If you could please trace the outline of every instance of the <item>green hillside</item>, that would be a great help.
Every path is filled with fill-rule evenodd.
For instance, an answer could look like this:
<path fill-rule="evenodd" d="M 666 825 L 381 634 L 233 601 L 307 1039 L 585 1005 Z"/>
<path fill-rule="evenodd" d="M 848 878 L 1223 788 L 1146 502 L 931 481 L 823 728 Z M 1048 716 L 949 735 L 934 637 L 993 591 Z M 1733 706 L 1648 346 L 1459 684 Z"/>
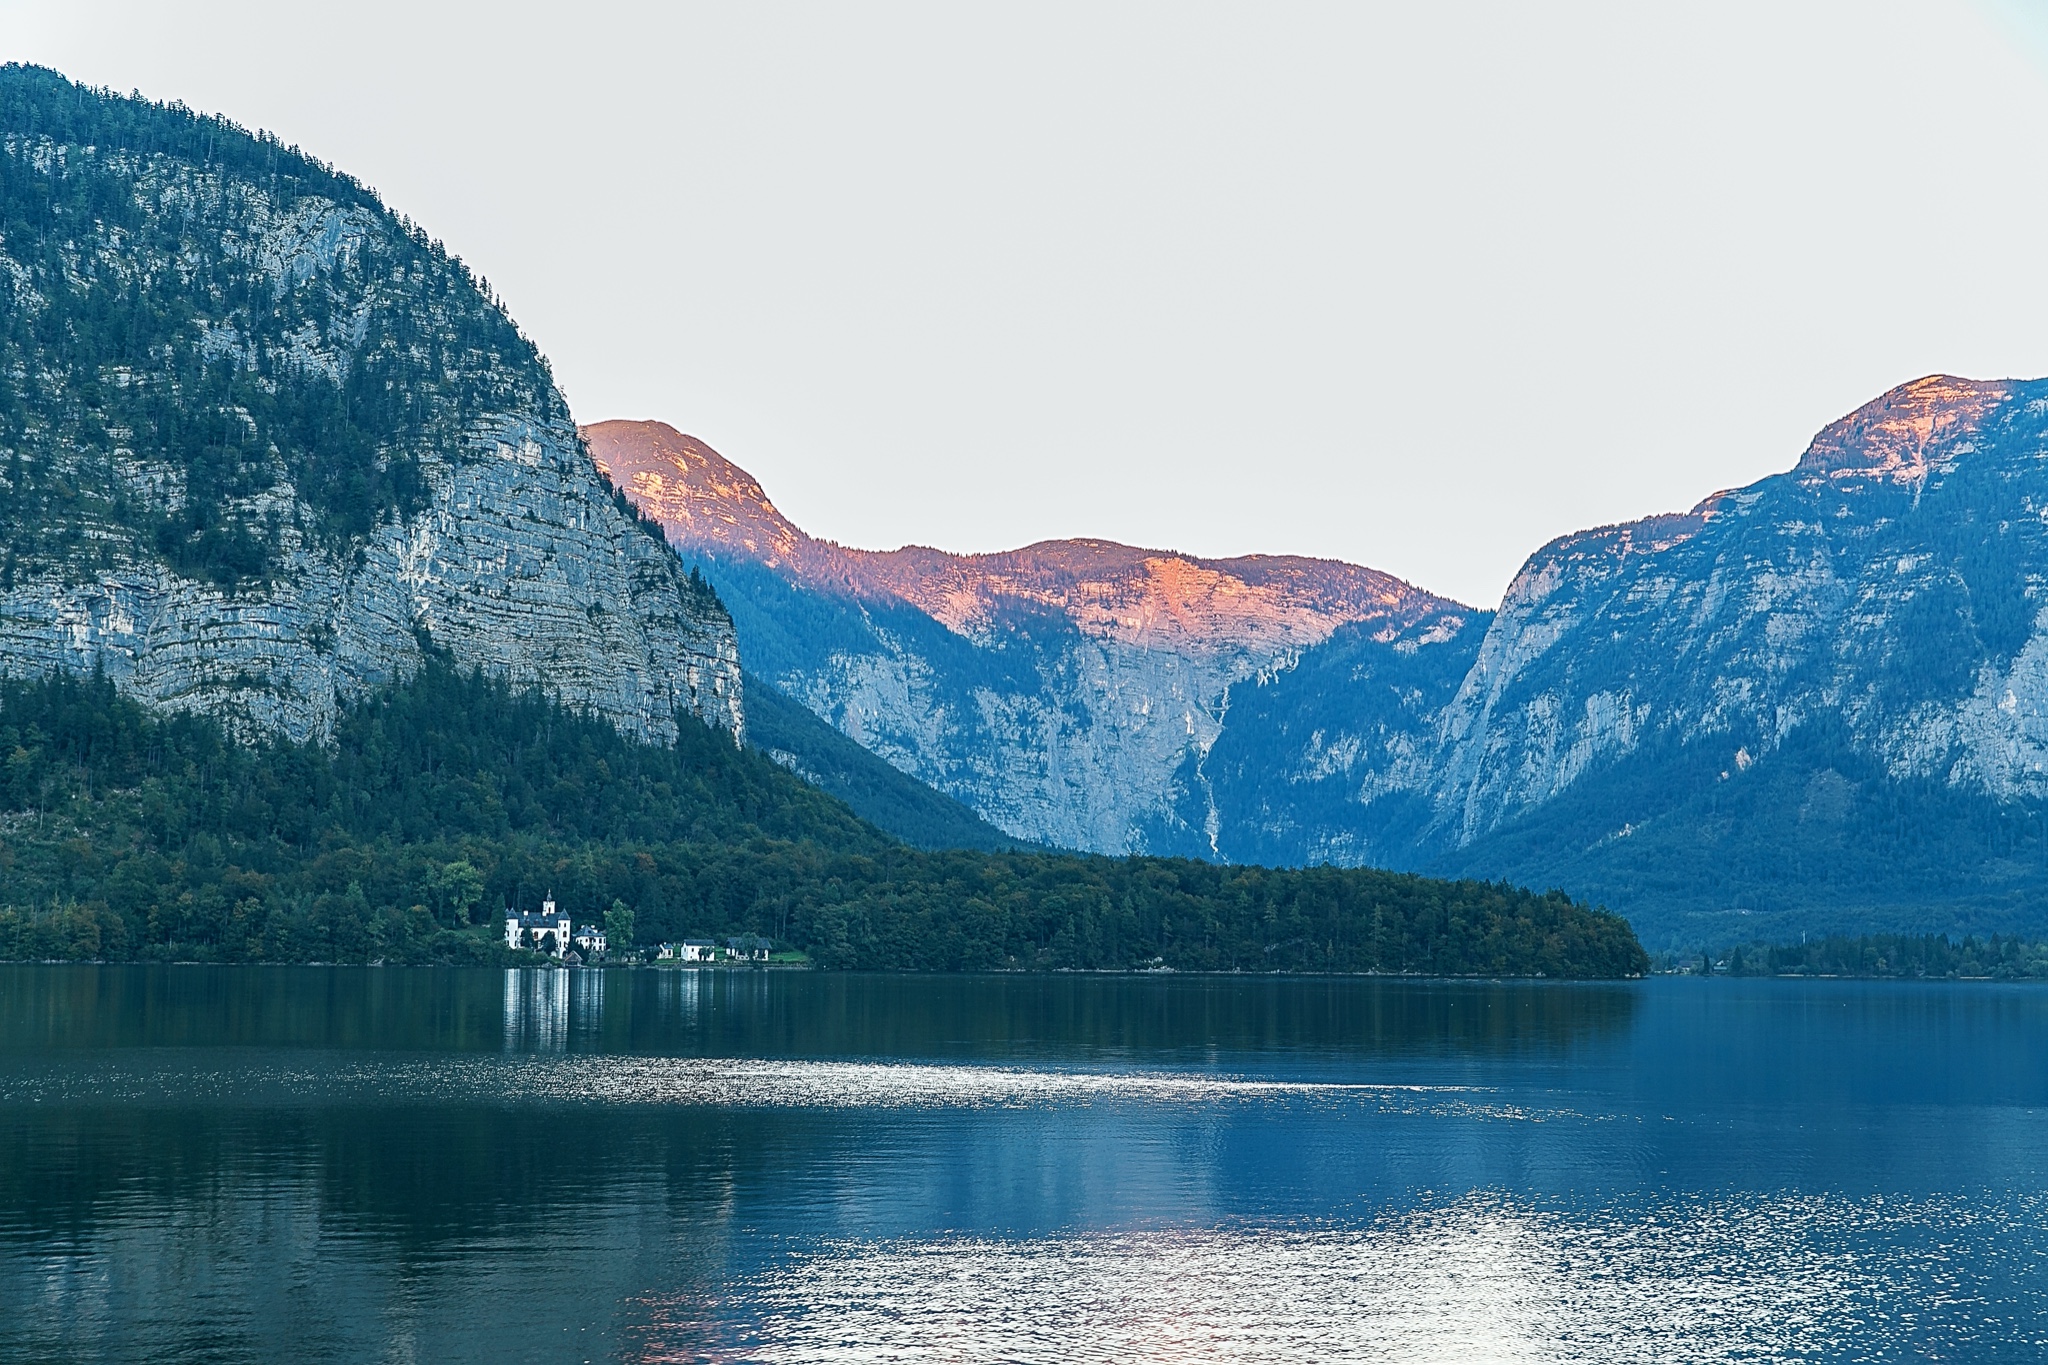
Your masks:
<path fill-rule="evenodd" d="M 1647 960 L 1624 922 L 1555 894 L 1365 870 L 1225 868 L 1192 861 L 911 849 L 857 818 L 844 804 L 694 722 L 671 747 L 630 742 L 605 722 L 436 661 L 405 685 L 347 712 L 329 749 L 274 739 L 240 745 L 209 718 L 149 713 L 97 678 L 0 683 L 0 887 L 0 954 L 15 957 L 154 957 L 219 960 L 493 960 L 492 921 L 505 903 L 530 907 L 547 891 L 582 921 L 621 901 L 636 914 L 639 941 L 749 931 L 804 949 L 825 968 L 1139 968 L 1368 971 L 1491 975 L 1614 976 L 1643 971 Z"/>

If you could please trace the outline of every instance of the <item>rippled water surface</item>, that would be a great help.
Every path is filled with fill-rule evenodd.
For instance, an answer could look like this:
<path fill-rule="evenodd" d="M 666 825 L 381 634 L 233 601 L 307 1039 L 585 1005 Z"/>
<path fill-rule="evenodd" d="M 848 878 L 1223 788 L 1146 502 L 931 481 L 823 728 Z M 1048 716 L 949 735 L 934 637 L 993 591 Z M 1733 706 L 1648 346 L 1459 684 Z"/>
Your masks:
<path fill-rule="evenodd" d="M 0 969 L 0 1360 L 1265 1361 L 2048 1360 L 2048 988 L 1668 980 L 1619 986 L 1441 984 L 1318 979 L 837 977 L 810 974 L 48 967 Z"/>

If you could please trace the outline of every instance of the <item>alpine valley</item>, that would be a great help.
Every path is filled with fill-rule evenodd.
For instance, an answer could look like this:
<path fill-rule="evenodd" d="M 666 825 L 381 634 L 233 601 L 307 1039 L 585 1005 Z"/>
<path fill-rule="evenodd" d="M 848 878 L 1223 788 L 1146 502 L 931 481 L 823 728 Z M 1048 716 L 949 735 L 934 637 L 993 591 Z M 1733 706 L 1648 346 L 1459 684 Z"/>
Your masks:
<path fill-rule="evenodd" d="M 748 669 L 864 745 L 1020 838 L 1101 852 L 1171 854 L 1242 863 L 1372 865 L 1561 887 L 1624 912 L 1652 948 L 1736 943 L 1828 932 L 2042 933 L 2048 920 L 2048 381 L 1979 382 L 1938 375 L 1901 386 L 1822 430 L 1793 469 L 1671 515 L 1566 536 L 1531 555 L 1495 613 L 1467 608 L 1375 571 L 1330 561 L 1258 557 L 1214 562 L 1098 541 L 1047 542 L 997 556 L 849 549 L 808 536 L 780 515 L 756 481 L 706 446 L 658 422 L 605 422 L 583 429 L 598 464 L 708 577 L 732 612 Z"/>
<path fill-rule="evenodd" d="M 1584 976 L 1640 975 L 1649 960 L 1623 920 L 1565 895 L 1371 869 L 1266 869 L 1191 860 L 1088 857 L 1022 842 L 887 764 L 769 688 L 750 717 L 736 625 L 715 591 L 598 469 L 543 358 L 480 278 L 357 181 L 269 137 L 182 108 L 80 87 L 45 69 L 0 68 L 0 958 L 540 963 L 519 917 L 546 896 L 607 959 L 708 934 L 825 968 L 1176 968 Z M 1284 564 L 1243 619 L 1266 624 L 1252 655 L 1233 626 L 1209 629 L 1215 658 L 1158 654 L 1153 666 L 1181 679 L 1189 724 L 1247 664 L 1324 639 L 1332 613 L 1417 641 L 1445 628 L 1442 609 L 1374 574 L 1295 583 Z M 1102 768 L 1139 777 L 1165 763 L 1143 726 Z M 790 638 L 809 635 L 811 599 L 791 592 Z M 557 924 L 546 951 L 566 960 L 571 934 Z"/>
<path fill-rule="evenodd" d="M 433 956 L 478 938 L 478 898 L 529 899 L 536 881 L 662 932 L 768 932 L 834 965 L 1267 967 L 1614 974 L 1642 965 L 1617 910 L 1653 949 L 1689 949 L 1837 933 L 2048 934 L 2048 383 L 1927 377 L 1893 390 L 1821 431 L 1793 469 L 1678 513 L 1566 536 L 1532 555 L 1494 612 L 1463 606 L 1371 568 L 1285 555 L 1209 560 L 1091 539 L 985 555 L 843 548 L 791 525 L 752 476 L 662 422 L 575 423 L 542 355 L 461 261 L 342 172 L 228 123 L 10 66 L 0 79 L 0 955 L 58 941 L 199 956 Z"/>

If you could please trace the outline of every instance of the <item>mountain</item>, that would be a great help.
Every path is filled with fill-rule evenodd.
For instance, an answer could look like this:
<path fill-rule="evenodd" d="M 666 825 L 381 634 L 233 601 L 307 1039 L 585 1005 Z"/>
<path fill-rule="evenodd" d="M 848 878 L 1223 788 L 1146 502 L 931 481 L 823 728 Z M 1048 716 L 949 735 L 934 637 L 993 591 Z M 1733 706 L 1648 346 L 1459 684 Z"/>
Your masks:
<path fill-rule="evenodd" d="M 552 889 L 571 916 L 657 939 L 731 931 L 772 935 L 826 967 L 1308 970 L 1561 975 L 1639 974 L 1648 962 L 1624 922 L 1560 895 L 1360 869 L 1236 869 L 1188 860 L 1113 860 L 1022 848 L 771 693 L 749 748 L 735 623 L 714 592 L 594 464 L 542 359 L 479 279 L 354 181 L 274 141 L 182 109 L 81 88 L 46 70 L 0 66 L 0 868 L 0 958 L 521 962 L 492 921 Z M 895 839 L 823 789 L 841 791 L 903 835 Z M 1306 616 L 1261 606 L 1281 640 Z"/>
<path fill-rule="evenodd" d="M 1793 469 L 1673 514 L 1567 536 L 1531 556 L 1495 613 L 1472 610 L 1365 567 L 1286 556 L 1210 560 L 1092 540 L 1051 541 L 995 556 L 849 549 L 803 534 L 737 466 L 661 423 L 607 422 L 578 432 L 544 362 L 480 279 L 355 181 L 275 141 L 182 109 L 80 88 L 45 70 L 6 66 L 0 87 L 0 675 L 95 674 L 148 707 L 214 717 L 235 736 L 327 743 L 352 710 L 437 661 L 545 692 L 634 738 L 673 745 L 688 714 L 739 740 L 746 730 L 740 658 L 773 689 L 905 775 L 958 800 L 1000 834 L 887 774 L 771 698 L 764 747 L 916 843 L 1042 844 L 1233 863 L 1365 865 L 1559 887 L 1622 910 L 1655 947 L 1834 932 L 2048 931 L 2048 381 L 1917 380 L 1823 429 Z"/>
<path fill-rule="evenodd" d="M 850 550 L 805 536 L 778 514 L 757 483 L 704 446 L 656 423 L 605 423 L 585 430 L 595 458 L 727 595 L 751 666 L 839 728 L 1018 835 L 1092 848 L 1187 853 L 1229 862 L 1367 864 L 1559 887 L 1624 911 L 1654 948 L 1841 932 L 2029 932 L 2048 930 L 2048 380 L 1977 382 L 1937 376 L 1905 384 L 1822 430 L 1793 469 L 1676 513 L 1569 535 L 1531 555 L 1495 613 L 1471 611 L 1364 568 L 1279 558 L 1209 562 L 1095 542 L 1055 542 L 993 557 Z"/>
<path fill-rule="evenodd" d="M 1219 855 L 1204 757 L 1224 729 L 1234 687 L 1292 668 L 1305 653 L 1339 636 L 1392 670 L 1419 657 L 1438 671 L 1462 671 L 1437 659 L 1469 648 L 1481 615 L 1380 572 L 1335 562 L 1287 556 L 1210 560 L 1092 540 L 1049 541 L 1001 555 L 957 556 L 917 547 L 885 552 L 851 549 L 805 535 L 776 510 L 757 481 L 709 448 L 661 423 L 608 421 L 582 429 L 597 465 L 709 575 L 732 611 L 749 669 L 906 773 L 958 799 L 1004 831 L 1030 841 L 1101 852 Z M 1387 692 L 1389 745 L 1405 745 L 1412 707 L 1404 692 Z"/>
<path fill-rule="evenodd" d="M 1443 715 L 1431 792 L 1438 867 L 1509 870 L 1632 906 L 1657 937 L 1705 940 L 1873 928 L 2040 932 L 2048 859 L 2048 381 L 1977 382 L 1938 375 L 1898 387 L 1822 430 L 1791 471 L 1707 499 L 1688 513 L 1565 537 L 1535 554 L 1513 584 L 1476 663 Z"/>
<path fill-rule="evenodd" d="M 325 736 L 345 704 L 419 668 L 429 645 L 598 713 L 636 735 L 671 736 L 680 711 L 739 735 L 744 717 L 735 635 L 725 610 L 614 492 L 591 463 L 543 359 L 469 270 L 353 180 L 273 140 L 185 110 L 82 88 L 47 70 L 0 66 L 0 593 L 0 674 L 100 671 L 153 705 L 219 714 L 243 731 Z"/>
<path fill-rule="evenodd" d="M 856 815 L 913 847 L 929 850 L 1023 851 L 1031 847 L 995 828 L 966 807 L 901 772 L 769 685 L 750 678 L 746 681 L 747 713 L 746 743 L 813 786 L 844 802 Z"/>
<path fill-rule="evenodd" d="M 2048 383 L 1932 377 L 1900 386 L 1822 430 L 1792 470 L 1706 499 L 1688 512 L 1572 534 L 1538 550 L 1515 578 L 1461 679 L 1440 685 L 1426 740 L 1405 758 L 1375 757 L 1376 717 L 1349 718 L 1313 682 L 1342 661 L 1309 654 L 1294 673 L 1235 695 L 1232 724 L 1208 759 L 1228 819 L 1218 838 L 1225 855 L 1295 862 L 1354 838 L 1395 866 L 1559 886 L 1624 911 L 1653 948 L 1866 932 L 2042 932 L 2048 875 L 2048 543 Z"/>

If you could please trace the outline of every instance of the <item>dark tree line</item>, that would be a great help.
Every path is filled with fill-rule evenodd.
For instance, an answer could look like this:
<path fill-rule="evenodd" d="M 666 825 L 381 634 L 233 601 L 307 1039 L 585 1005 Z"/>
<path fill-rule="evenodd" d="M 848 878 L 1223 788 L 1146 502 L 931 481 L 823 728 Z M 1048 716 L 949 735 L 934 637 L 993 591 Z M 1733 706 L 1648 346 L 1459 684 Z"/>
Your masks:
<path fill-rule="evenodd" d="M 1824 936 L 1800 943 L 1754 944 L 1734 949 L 1717 960 L 1705 959 L 1714 971 L 1741 976 L 1824 976 L 1927 979 L 2048 979 L 2048 943 L 2016 936 L 1868 934 Z"/>
<path fill-rule="evenodd" d="M 922 851 L 898 842 L 761 756 L 694 722 L 668 747 L 628 741 L 605 722 L 437 660 L 410 681 L 346 712 L 329 745 L 235 741 L 209 718 L 150 713 L 98 678 L 0 682 L 0 954 L 19 957 L 165 957 L 219 960 L 490 960 L 496 914 L 550 892 L 580 920 L 598 921 L 616 901 L 632 911 L 641 943 L 696 934 L 762 933 L 832 968 L 1305 970 L 1612 977 L 1645 971 L 1648 962 L 1624 921 L 1556 894 L 1358 869 L 1287 870 L 1037 852 Z"/>

